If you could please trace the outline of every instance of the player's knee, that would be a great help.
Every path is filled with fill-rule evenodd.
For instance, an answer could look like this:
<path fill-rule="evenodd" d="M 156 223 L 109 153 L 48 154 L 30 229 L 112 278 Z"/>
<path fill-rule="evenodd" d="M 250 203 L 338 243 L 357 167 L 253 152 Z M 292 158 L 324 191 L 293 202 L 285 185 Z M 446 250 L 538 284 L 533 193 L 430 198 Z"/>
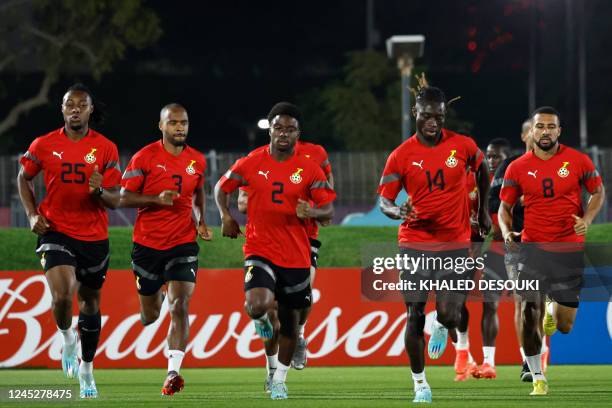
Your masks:
<path fill-rule="evenodd" d="M 188 315 L 189 298 L 180 296 L 173 299 L 169 304 L 169 311 L 172 317 L 184 317 Z"/>
<path fill-rule="evenodd" d="M 88 315 L 93 315 L 99 312 L 99 300 L 97 299 L 87 299 L 85 300 L 80 300 L 79 303 L 79 308 L 80 312 L 81 312 Z"/>
<path fill-rule="evenodd" d="M 423 331 L 425 323 L 425 313 L 423 308 L 415 306 L 409 306 L 407 309 L 407 324 L 406 329 L 408 333 L 415 333 L 419 335 L 423 335 Z"/>
<path fill-rule="evenodd" d="M 141 322 L 144 326 L 148 326 L 154 322 L 158 319 L 160 315 L 160 311 L 156 309 L 151 309 L 153 310 L 142 310 L 141 313 Z"/>
<path fill-rule="evenodd" d="M 54 293 L 53 298 L 52 305 L 54 310 L 60 310 L 71 309 L 72 307 L 72 298 L 73 297 L 68 294 L 62 293 L 56 293 L 58 292 Z"/>
<path fill-rule="evenodd" d="M 565 334 L 569 334 L 567 333 L 571 332 L 573 326 L 573 322 L 568 320 L 558 320 L 557 323 L 557 330 L 562 333 Z"/>
<path fill-rule="evenodd" d="M 448 328 L 454 328 L 459 324 L 460 314 L 458 311 L 452 310 L 442 310 L 437 312 L 437 318 L 438 322 Z"/>
<path fill-rule="evenodd" d="M 271 305 L 267 302 L 263 300 L 259 299 L 251 299 L 245 302 L 245 311 L 251 318 L 256 319 L 262 316 L 271 309 L 273 305 Z"/>

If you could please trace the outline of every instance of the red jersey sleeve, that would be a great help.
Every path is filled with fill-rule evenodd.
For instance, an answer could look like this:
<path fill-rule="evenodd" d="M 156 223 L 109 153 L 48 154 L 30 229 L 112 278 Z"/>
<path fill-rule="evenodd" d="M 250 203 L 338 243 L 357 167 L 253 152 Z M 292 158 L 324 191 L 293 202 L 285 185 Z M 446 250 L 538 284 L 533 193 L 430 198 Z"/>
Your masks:
<path fill-rule="evenodd" d="M 38 138 L 33 141 L 25 154 L 20 158 L 20 162 L 23 167 L 25 172 L 28 176 L 33 178 L 39 173 L 42 168 L 42 163 L 40 160 L 41 155 L 40 148 L 40 138 Z"/>
<path fill-rule="evenodd" d="M 326 177 L 327 176 L 332 172 L 331 164 L 330 163 L 328 154 L 324 147 L 319 145 L 321 160 L 321 161 L 320 165 Z"/>
<path fill-rule="evenodd" d="M 466 137 L 467 163 L 472 171 L 476 173 L 481 164 L 484 159 L 484 155 L 478 147 L 473 139 Z"/>
<path fill-rule="evenodd" d="M 227 172 L 221 177 L 220 182 L 220 188 L 225 192 L 229 194 L 237 189 L 237 188 L 247 186 L 248 184 L 245 177 L 247 173 L 248 160 L 248 156 L 237 160 Z"/>
<path fill-rule="evenodd" d="M 515 169 L 516 167 L 514 162 L 508 166 L 505 174 L 501 190 L 500 195 L 501 200 L 511 205 L 515 204 L 518 199 L 522 194 L 522 190 L 518 182 L 518 173 Z"/>
<path fill-rule="evenodd" d="M 106 158 L 103 171 L 103 179 L 102 188 L 112 188 L 117 186 L 121 184 L 122 176 L 119 163 L 119 156 L 117 148 L 115 144 L 111 143 L 109 148 L 108 155 Z"/>
<path fill-rule="evenodd" d="M 592 194 L 596 188 L 602 185 L 602 179 L 598 171 L 592 161 L 587 155 L 583 155 L 583 162 L 581 180 L 587 191 Z"/>
<path fill-rule="evenodd" d="M 397 163 L 396 152 L 392 152 L 387 161 L 377 191 L 379 195 L 388 199 L 394 201 L 402 188 L 401 173 L 400 169 Z"/>
<path fill-rule="evenodd" d="M 331 187 L 327 179 L 325 174 L 322 169 L 316 168 L 314 175 L 309 187 L 310 188 L 309 197 L 317 208 L 325 205 L 334 201 L 336 197 L 336 193 Z"/>
<path fill-rule="evenodd" d="M 144 184 L 145 174 L 148 173 L 148 166 L 147 161 L 140 152 L 132 157 L 121 179 L 121 186 L 125 189 L 132 192 L 141 192 Z"/>

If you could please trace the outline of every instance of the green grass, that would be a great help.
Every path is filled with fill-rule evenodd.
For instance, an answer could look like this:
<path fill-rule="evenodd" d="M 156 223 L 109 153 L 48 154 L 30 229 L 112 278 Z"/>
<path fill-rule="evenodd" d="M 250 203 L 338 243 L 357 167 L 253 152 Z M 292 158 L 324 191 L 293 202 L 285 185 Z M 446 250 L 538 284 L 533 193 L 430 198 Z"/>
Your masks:
<path fill-rule="evenodd" d="M 325 267 L 348 266 L 359 266 L 361 262 L 360 247 L 367 242 L 395 242 L 397 234 L 397 229 L 393 227 L 343 227 L 334 226 L 321 229 L 320 238 L 324 246 L 322 250 L 321 265 Z M 23 228 L 13 228 L 11 229 L 0 229 L 0 270 L 35 270 L 40 269 L 40 263 L 34 253 L 36 242 L 36 236 L 28 230 Z M 233 240 L 222 237 L 220 228 L 213 228 L 213 242 L 199 242 L 201 248 L 199 261 L 200 267 L 219 268 L 239 268 L 243 266 L 243 259 L 242 246 L 244 242 L 244 238 Z M 124 227 L 113 227 L 109 232 L 111 252 L 111 269 L 130 269 L 130 257 L 132 245 L 132 229 Z"/>
<path fill-rule="evenodd" d="M 368 243 L 394 243 L 397 238 L 397 227 L 349 227 L 331 226 L 320 229 L 320 239 L 323 243 L 320 261 L 320 267 L 355 267 L 361 265 L 361 246 Z M 33 253 L 36 243 L 36 236 L 26 229 L 18 228 L 7 229 L 0 229 L 0 270 L 36 270 L 41 268 L 38 259 Z M 200 256 L 200 266 L 212 268 L 240 268 L 243 264 L 242 249 L 243 239 L 233 240 L 221 237 L 220 228 L 214 228 L 214 241 L 209 243 L 200 242 L 201 249 Z M 131 237 L 132 232 L 130 228 L 120 227 L 110 228 L 111 262 L 111 269 L 130 269 Z M 612 224 L 591 225 L 587 239 L 592 242 L 612 242 Z"/>
<path fill-rule="evenodd" d="M 337 408 L 342 407 L 411 407 L 412 383 L 409 367 L 371 367 L 315 368 L 311 367 L 299 372 L 293 370 L 288 374 L 289 400 L 273 403 L 263 391 L 264 369 L 185 369 L 181 371 L 186 381 L 185 390 L 171 398 L 159 396 L 165 372 L 161 369 L 127 369 L 97 370 L 95 374 L 100 396 L 97 401 L 69 402 L 70 406 L 125 407 L 175 406 L 232 407 L 268 407 L 272 406 Z M 453 367 L 430 367 L 426 370 L 428 381 L 432 387 L 435 406 L 458 407 L 545 407 L 610 406 L 612 402 L 612 366 L 551 366 L 547 374 L 550 388 L 549 395 L 544 397 L 530 397 L 531 385 L 518 380 L 519 366 L 499 366 L 497 380 L 469 380 L 463 383 L 453 383 Z M 59 370 L 12 370 L 0 370 L 0 389 L 17 386 L 57 386 L 67 384 Z M 11 406 L 41 406 L 22 402 Z"/>

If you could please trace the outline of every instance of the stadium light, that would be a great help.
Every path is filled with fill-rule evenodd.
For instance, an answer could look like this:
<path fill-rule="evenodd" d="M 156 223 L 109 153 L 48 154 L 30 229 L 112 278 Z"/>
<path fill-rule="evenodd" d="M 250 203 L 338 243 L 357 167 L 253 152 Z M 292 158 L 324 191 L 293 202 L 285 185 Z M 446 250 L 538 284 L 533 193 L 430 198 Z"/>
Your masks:
<path fill-rule="evenodd" d="M 258 128 L 264 130 L 269 129 L 269 123 L 267 119 L 260 119 L 257 123 Z"/>
<path fill-rule="evenodd" d="M 387 39 L 386 44 L 388 57 L 397 60 L 401 75 L 402 81 L 402 142 L 411 136 L 411 132 L 410 79 L 414 59 L 422 56 L 424 52 L 424 47 L 425 37 L 422 35 L 397 35 Z"/>

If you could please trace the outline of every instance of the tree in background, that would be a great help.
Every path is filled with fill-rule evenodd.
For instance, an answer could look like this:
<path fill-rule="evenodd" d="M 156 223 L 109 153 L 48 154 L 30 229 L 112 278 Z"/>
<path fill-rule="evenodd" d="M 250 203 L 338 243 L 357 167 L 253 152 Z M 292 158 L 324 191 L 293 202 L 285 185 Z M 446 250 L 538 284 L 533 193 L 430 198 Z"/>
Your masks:
<path fill-rule="evenodd" d="M 97 80 L 105 73 L 111 71 L 114 63 L 123 57 L 128 48 L 142 49 L 155 42 L 161 35 L 159 18 L 151 9 L 144 7 L 141 0 L 8 0 L 0 5 L 0 74 L 15 73 L 16 80 L 22 82 L 31 81 L 32 76 L 24 75 L 31 73 L 43 73 L 37 77 L 36 91 L 27 96 L 10 94 L 6 85 L 0 83 L 0 99 L 8 99 L 12 106 L 0 120 L 0 137 L 16 125 L 21 117 L 37 107 L 47 104 L 50 89 L 62 74 L 92 75 Z M 29 89 L 33 86 L 29 83 L 22 86 Z M 20 88 L 12 85 L 11 90 Z"/>
<path fill-rule="evenodd" d="M 401 141 L 401 83 L 397 67 L 384 53 L 373 51 L 356 51 L 348 54 L 348 60 L 342 71 L 343 78 L 319 89 L 312 90 L 299 99 L 306 116 L 304 132 L 309 140 L 317 141 L 318 138 L 331 137 L 334 141 L 330 149 L 359 151 L 378 150 L 393 150 Z M 472 127 L 471 123 L 457 119 L 452 107 L 447 118 L 447 127 L 460 132 L 469 133 Z"/>

